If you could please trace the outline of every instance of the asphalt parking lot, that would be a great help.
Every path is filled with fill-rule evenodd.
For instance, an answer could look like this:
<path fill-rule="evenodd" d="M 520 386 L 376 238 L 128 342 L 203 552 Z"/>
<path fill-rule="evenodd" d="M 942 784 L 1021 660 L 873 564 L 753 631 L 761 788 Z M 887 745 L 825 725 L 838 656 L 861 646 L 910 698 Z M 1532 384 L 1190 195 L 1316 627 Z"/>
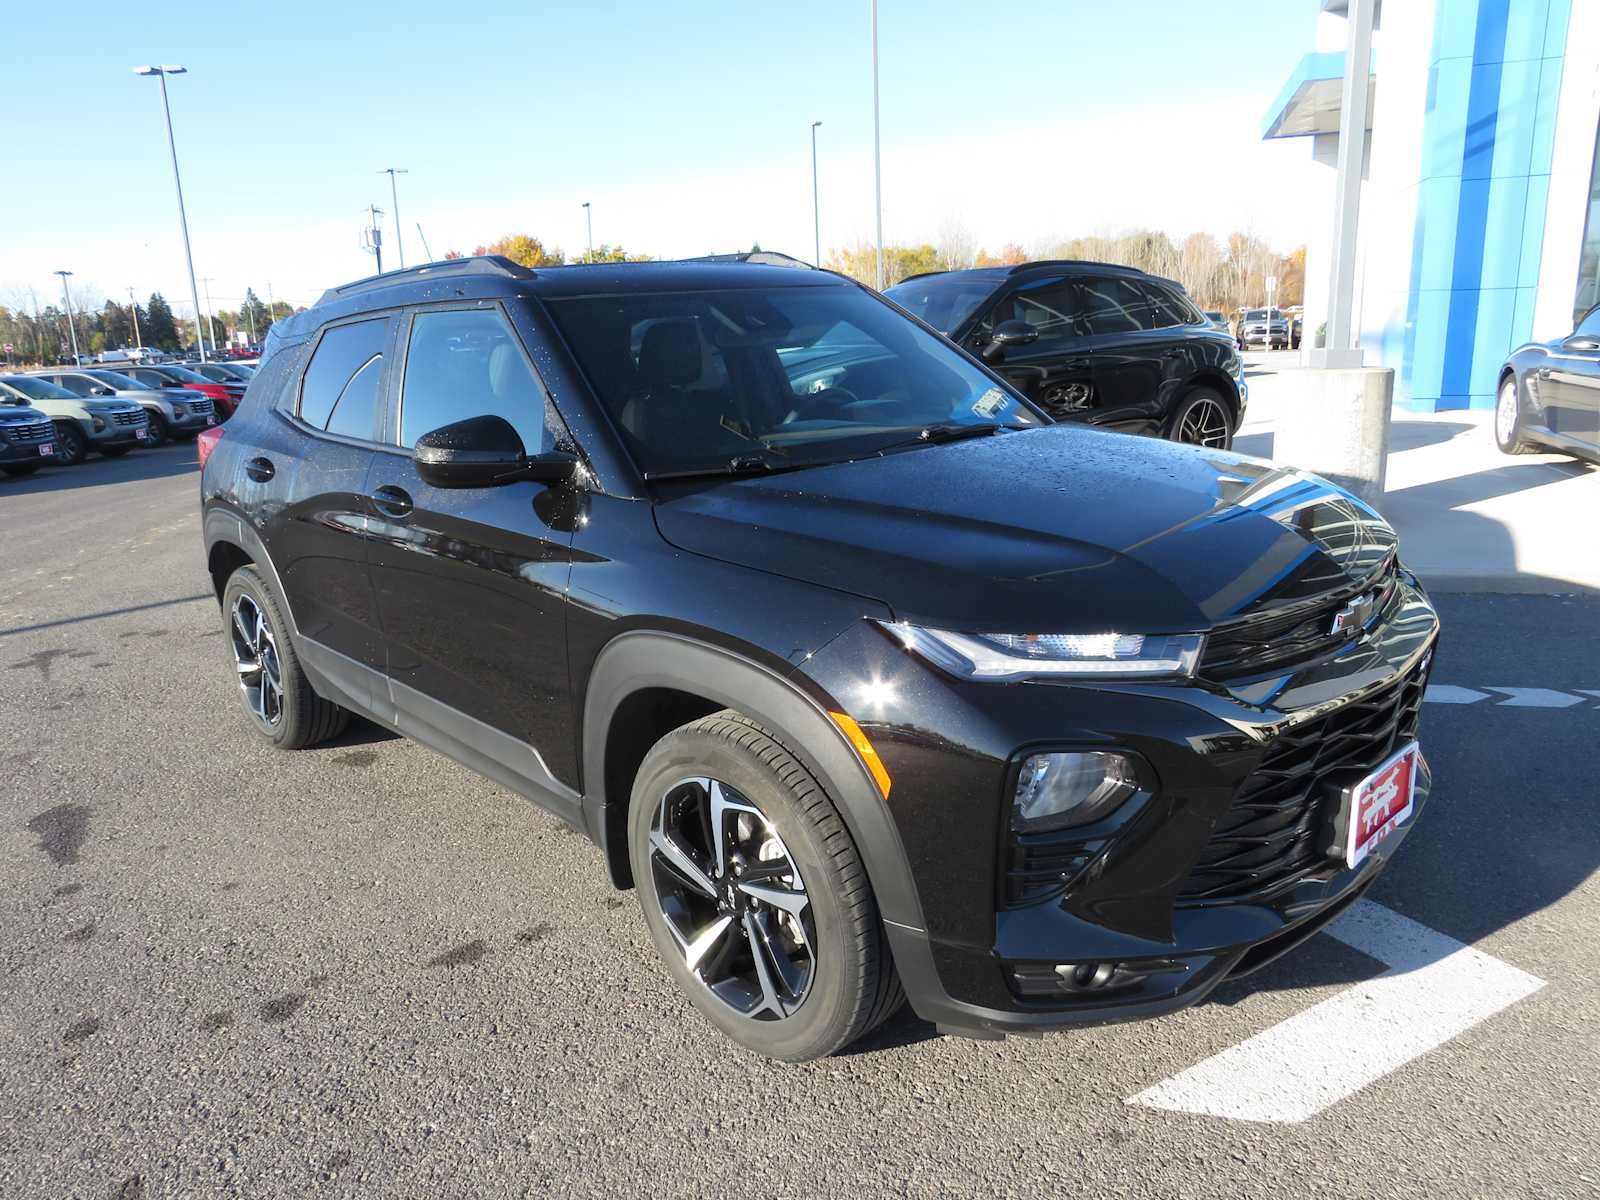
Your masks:
<path fill-rule="evenodd" d="M 669 986 L 632 896 L 610 891 L 598 852 L 551 817 L 444 759 L 361 723 L 332 746 L 289 756 L 261 748 L 244 727 L 201 554 L 192 445 L 0 482 L 0 907 L 0 1195 L 9 1197 L 658 1195 L 662 1196 L 1600 1196 L 1600 950 L 1600 830 L 1593 770 L 1600 732 L 1600 599 L 1552 595 L 1439 595 L 1445 630 L 1421 737 L 1436 776 L 1433 804 L 1365 903 L 1295 954 L 1191 1011 L 1153 1022 L 993 1044 L 944 1038 L 906 1012 L 845 1056 L 797 1067 L 760 1061 L 717 1037 Z"/>

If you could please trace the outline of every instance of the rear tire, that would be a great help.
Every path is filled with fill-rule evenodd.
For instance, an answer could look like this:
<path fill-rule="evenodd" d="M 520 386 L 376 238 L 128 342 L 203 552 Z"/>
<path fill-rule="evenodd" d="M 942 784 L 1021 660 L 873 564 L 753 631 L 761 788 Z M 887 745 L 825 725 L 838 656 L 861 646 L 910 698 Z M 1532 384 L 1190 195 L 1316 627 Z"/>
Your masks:
<path fill-rule="evenodd" d="M 1231 448 L 1234 431 L 1234 420 L 1232 408 L 1219 392 L 1209 387 L 1199 387 L 1191 390 L 1181 399 L 1171 420 L 1167 434 L 1169 439 L 1180 443 L 1209 448 L 1226 450 Z"/>
<path fill-rule="evenodd" d="M 57 449 L 54 458 L 60 465 L 73 466 L 82 463 L 87 456 L 88 450 L 87 439 L 74 422 L 68 421 L 54 422 Z"/>
<path fill-rule="evenodd" d="M 832 802 L 809 771 L 772 735 L 741 714 L 725 709 L 667 734 L 645 756 L 632 789 L 628 827 L 629 854 L 640 902 L 655 947 L 679 987 L 708 1021 L 745 1048 L 782 1061 L 805 1061 L 834 1053 L 887 1020 L 905 1000 L 860 855 Z M 755 885 L 740 876 L 768 871 Z"/>
<path fill-rule="evenodd" d="M 1514 373 L 1503 381 L 1498 392 L 1494 422 L 1496 441 L 1501 452 L 1508 455 L 1519 455 L 1539 452 L 1539 448 L 1524 437 L 1524 424 L 1520 390 Z"/>
<path fill-rule="evenodd" d="M 252 729 L 276 748 L 287 750 L 305 749 L 339 734 L 348 726 L 350 712 L 316 694 L 298 661 L 281 608 L 274 594 L 254 565 L 236 569 L 224 587 L 222 613 L 224 638 Z"/>

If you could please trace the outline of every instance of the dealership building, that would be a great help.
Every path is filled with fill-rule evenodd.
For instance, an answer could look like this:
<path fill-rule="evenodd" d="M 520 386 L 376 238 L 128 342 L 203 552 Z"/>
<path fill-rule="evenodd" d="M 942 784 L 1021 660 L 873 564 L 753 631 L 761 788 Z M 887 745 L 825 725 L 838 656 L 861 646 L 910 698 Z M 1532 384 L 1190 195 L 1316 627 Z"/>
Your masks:
<path fill-rule="evenodd" d="M 1600 302 L 1600 0 L 1378 0 L 1368 112 L 1370 132 L 1360 207 L 1354 318 L 1366 364 L 1394 368 L 1396 403 L 1414 410 L 1493 408 L 1498 369 L 1511 348 L 1571 333 L 1575 316 Z M 1335 172 L 1349 0 L 1324 0 L 1313 51 L 1301 59 L 1265 118 L 1264 138 L 1306 137 L 1315 161 L 1327 164 L 1327 202 L 1311 215 L 1306 272 L 1306 348 L 1325 318 L 1333 229 Z"/>

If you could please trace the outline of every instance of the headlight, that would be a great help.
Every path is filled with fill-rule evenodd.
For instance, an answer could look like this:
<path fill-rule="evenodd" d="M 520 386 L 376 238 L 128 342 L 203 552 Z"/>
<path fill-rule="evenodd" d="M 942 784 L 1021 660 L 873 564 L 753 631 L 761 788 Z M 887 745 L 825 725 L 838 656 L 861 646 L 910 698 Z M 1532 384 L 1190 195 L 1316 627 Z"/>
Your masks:
<path fill-rule="evenodd" d="M 1192 677 L 1203 643 L 1203 634 L 1145 635 L 1112 632 L 1089 634 L 971 634 L 929 629 L 902 623 L 881 626 L 909 649 L 950 673 L 975 680 L 1000 681 L 1042 677 Z"/>
<path fill-rule="evenodd" d="M 1069 753 L 1044 753 L 1028 755 L 1020 767 L 1013 800 L 1012 828 L 1020 833 L 1038 832 L 1092 823 L 1108 815 L 1139 790 L 1134 765 L 1128 756 L 1113 752 L 1097 751 Z"/>

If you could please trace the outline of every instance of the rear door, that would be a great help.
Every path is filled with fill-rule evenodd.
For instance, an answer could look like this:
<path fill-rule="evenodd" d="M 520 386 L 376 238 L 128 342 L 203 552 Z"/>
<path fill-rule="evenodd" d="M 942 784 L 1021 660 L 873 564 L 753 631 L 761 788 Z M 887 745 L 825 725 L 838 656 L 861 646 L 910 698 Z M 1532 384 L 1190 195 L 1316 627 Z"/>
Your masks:
<path fill-rule="evenodd" d="M 365 703 L 371 703 L 370 684 L 382 675 L 383 652 L 367 561 L 368 524 L 374 514 L 364 491 L 381 427 L 381 405 L 394 318 L 383 315 L 328 325 L 319 334 L 304 370 L 276 410 L 242 428 L 230 429 L 230 439 L 254 438 L 252 445 L 241 450 L 240 505 L 261 522 L 263 535 L 308 655 L 317 667 Z"/>
<path fill-rule="evenodd" d="M 529 455 L 570 442 L 525 348 L 523 336 L 501 305 L 486 303 L 414 309 L 408 316 L 403 363 L 386 433 L 387 448 L 374 463 L 368 490 L 377 513 L 371 544 L 373 581 L 388 648 L 386 666 L 396 722 L 502 781 L 506 772 L 560 794 L 551 770 L 575 780 L 572 711 L 567 665 L 565 603 L 573 525 L 570 496 L 529 480 L 476 489 L 437 489 L 419 477 L 410 456 L 417 438 L 447 424 L 484 414 L 500 415 L 516 428 Z"/>
<path fill-rule="evenodd" d="M 1084 300 L 1084 318 L 1092 360 L 1092 380 L 1103 413 L 1101 423 L 1130 432 L 1158 432 L 1163 408 L 1161 387 L 1167 338 L 1150 336 L 1154 323 L 1151 301 L 1142 286 L 1132 278 L 1113 276 L 1085 276 L 1081 281 Z"/>
<path fill-rule="evenodd" d="M 1092 382 L 1090 357 L 1084 343 L 1079 290 L 1069 276 L 1033 280 L 1002 296 L 983 316 L 966 339 L 968 348 L 979 353 L 988 345 L 995 325 L 1008 321 L 1023 321 L 1038 334 L 1036 342 L 1007 349 L 1003 358 L 989 365 L 1057 420 L 1076 420 L 1100 424 L 1104 415 Z"/>

